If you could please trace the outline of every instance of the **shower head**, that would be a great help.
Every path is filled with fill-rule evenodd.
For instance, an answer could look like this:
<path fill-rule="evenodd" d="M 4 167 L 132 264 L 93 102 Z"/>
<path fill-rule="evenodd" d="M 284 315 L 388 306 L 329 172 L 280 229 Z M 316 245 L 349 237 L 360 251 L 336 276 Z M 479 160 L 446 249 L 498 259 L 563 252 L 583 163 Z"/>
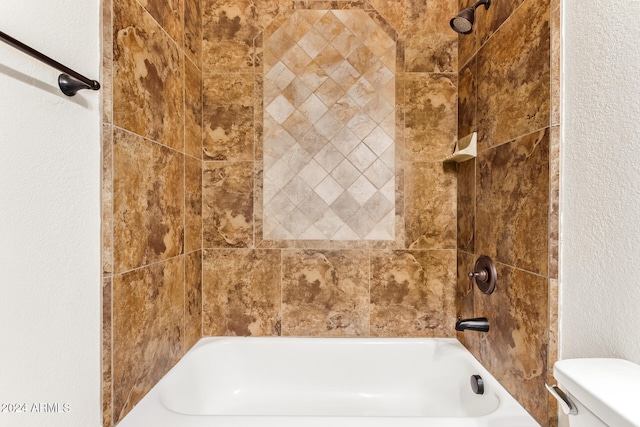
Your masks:
<path fill-rule="evenodd" d="M 453 30 L 461 34 L 468 34 L 472 32 L 474 20 L 475 13 L 475 9 L 481 5 L 485 4 L 485 9 L 489 8 L 491 4 L 491 0 L 480 0 L 472 6 L 463 10 L 455 17 L 450 21 L 450 25 Z"/>

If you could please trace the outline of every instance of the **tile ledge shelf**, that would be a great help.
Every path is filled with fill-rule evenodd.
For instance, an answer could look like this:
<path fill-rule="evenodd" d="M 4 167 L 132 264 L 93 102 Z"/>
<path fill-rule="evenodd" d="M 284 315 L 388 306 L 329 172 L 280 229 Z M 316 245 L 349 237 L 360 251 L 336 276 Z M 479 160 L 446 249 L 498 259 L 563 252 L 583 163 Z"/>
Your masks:
<path fill-rule="evenodd" d="M 459 163 L 477 157 L 477 132 L 474 132 L 462 138 L 457 141 L 454 150 L 453 154 L 444 159 L 443 162 L 457 162 Z"/>

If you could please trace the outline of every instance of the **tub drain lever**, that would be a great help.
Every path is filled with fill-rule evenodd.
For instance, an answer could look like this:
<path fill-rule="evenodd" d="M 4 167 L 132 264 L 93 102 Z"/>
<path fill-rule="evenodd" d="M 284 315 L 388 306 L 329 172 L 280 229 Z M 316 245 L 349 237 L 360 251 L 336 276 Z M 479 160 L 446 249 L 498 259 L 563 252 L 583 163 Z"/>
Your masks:
<path fill-rule="evenodd" d="M 557 399 L 564 413 L 568 415 L 577 415 L 578 411 L 576 406 L 572 400 L 556 385 L 551 385 L 545 384 L 545 386 L 550 393 Z"/>

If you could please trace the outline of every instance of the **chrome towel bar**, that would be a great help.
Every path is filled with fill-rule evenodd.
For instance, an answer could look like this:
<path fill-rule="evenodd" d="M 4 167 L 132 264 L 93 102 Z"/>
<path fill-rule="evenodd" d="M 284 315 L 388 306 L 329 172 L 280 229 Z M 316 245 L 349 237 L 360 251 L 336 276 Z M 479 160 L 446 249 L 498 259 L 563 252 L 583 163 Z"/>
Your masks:
<path fill-rule="evenodd" d="M 58 79 L 58 84 L 62 92 L 68 96 L 74 96 L 81 89 L 100 90 L 100 84 L 98 81 L 89 79 L 73 70 L 17 40 L 3 32 L 0 32 L 0 40 L 30 56 L 62 72 Z"/>

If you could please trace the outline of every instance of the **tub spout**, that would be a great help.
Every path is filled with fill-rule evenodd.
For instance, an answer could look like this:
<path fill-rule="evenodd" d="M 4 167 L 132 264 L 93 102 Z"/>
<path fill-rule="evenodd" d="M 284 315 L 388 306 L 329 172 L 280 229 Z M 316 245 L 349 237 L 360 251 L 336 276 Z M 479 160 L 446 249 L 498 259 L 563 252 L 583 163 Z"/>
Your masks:
<path fill-rule="evenodd" d="M 472 330 L 482 332 L 489 332 L 489 323 L 487 318 L 481 317 L 483 318 L 478 318 L 464 319 L 458 318 L 455 327 L 456 331 Z"/>

